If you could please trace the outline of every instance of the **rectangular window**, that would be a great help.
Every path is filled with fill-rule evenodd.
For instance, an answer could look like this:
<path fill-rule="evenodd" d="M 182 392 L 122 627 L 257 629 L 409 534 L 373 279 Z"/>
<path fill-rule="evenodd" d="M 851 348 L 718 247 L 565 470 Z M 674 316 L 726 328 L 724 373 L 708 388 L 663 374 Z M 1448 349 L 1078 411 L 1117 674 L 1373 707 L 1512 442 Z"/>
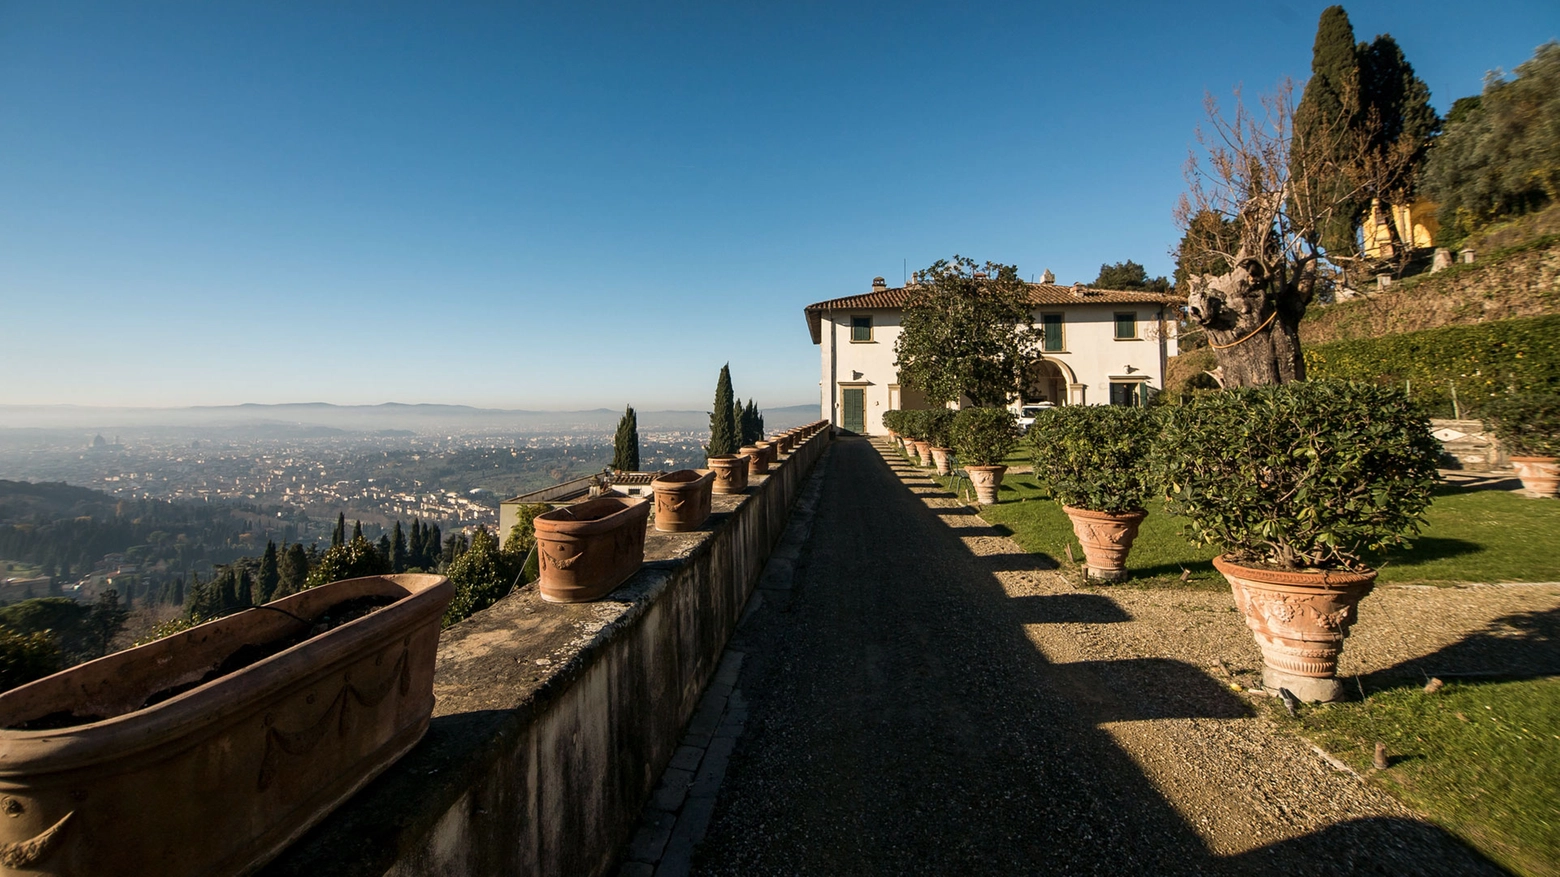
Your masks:
<path fill-rule="evenodd" d="M 1140 403 L 1140 382 L 1120 382 L 1112 381 L 1109 386 L 1110 392 L 1110 404 L 1116 406 L 1137 407 Z"/>
<path fill-rule="evenodd" d="M 1060 352 L 1065 351 L 1065 339 L 1063 329 L 1063 315 L 1059 314 L 1042 314 L 1043 350 L 1047 352 Z"/>
<path fill-rule="evenodd" d="M 1137 340 L 1136 313 L 1115 313 L 1115 331 L 1114 336 L 1116 340 Z"/>
<path fill-rule="evenodd" d="M 851 342 L 872 342 L 872 316 L 851 316 Z"/>

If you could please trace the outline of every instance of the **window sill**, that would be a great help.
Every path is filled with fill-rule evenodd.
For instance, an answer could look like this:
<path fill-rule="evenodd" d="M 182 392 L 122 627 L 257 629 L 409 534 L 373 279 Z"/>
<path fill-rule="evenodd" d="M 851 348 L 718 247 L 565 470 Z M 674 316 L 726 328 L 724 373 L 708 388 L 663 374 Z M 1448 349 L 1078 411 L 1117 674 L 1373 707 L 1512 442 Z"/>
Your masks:
<path fill-rule="evenodd" d="M 863 341 L 859 340 L 851 340 L 847 343 L 854 344 L 872 344 L 879 343 L 874 340 L 867 340 Z"/>

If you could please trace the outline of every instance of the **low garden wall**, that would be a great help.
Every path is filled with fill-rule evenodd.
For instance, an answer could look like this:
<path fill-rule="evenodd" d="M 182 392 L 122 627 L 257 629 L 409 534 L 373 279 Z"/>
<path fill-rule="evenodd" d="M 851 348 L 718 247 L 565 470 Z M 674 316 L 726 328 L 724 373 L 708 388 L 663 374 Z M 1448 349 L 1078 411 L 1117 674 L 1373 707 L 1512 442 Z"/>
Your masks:
<path fill-rule="evenodd" d="M 442 634 L 435 680 L 437 703 L 428 734 L 415 749 L 260 872 L 268 877 L 329 874 L 367 877 L 385 875 L 602 874 L 612 868 L 717 663 L 769 555 L 784 530 L 792 503 L 830 438 L 825 427 L 763 476 L 754 476 L 743 496 L 714 496 L 714 512 L 704 530 L 686 533 L 649 532 L 643 569 L 604 601 L 581 604 L 547 604 L 530 585 Z"/>

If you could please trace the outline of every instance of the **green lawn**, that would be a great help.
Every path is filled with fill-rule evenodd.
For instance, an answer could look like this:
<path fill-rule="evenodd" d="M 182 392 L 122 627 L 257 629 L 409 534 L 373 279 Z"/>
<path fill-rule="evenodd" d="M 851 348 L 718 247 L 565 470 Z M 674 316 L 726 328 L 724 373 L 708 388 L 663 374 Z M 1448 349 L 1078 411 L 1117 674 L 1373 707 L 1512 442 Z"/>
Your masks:
<path fill-rule="evenodd" d="M 1443 488 L 1426 514 L 1427 524 L 1409 548 L 1370 558 L 1383 583 L 1435 583 L 1560 582 L 1560 554 L 1552 545 L 1560 529 L 1560 501 L 1533 499 L 1498 490 L 1462 490 Z M 1004 481 L 999 505 L 982 508 L 981 515 L 994 525 L 1006 528 L 1016 542 L 1030 552 L 1048 555 L 1068 569 L 1066 545 L 1071 544 L 1075 559 L 1083 559 L 1066 515 L 1031 475 L 1009 475 Z M 1183 570 L 1191 571 L 1190 584 L 1224 585 L 1209 563 L 1216 550 L 1189 544 L 1181 534 L 1181 520 L 1165 515 L 1159 502 L 1149 501 L 1149 512 L 1127 562 L 1133 583 L 1144 586 L 1178 584 Z"/>
<path fill-rule="evenodd" d="M 1272 705 L 1274 720 L 1289 724 L 1368 778 L 1506 867 L 1524 875 L 1560 875 L 1560 678 L 1550 677 L 1524 681 L 1448 684 L 1437 694 L 1425 694 L 1417 685 L 1374 693 L 1365 701 L 1304 708 L 1296 721 Z M 1385 743 L 1390 767 L 1383 771 L 1371 770 L 1375 742 Z"/>

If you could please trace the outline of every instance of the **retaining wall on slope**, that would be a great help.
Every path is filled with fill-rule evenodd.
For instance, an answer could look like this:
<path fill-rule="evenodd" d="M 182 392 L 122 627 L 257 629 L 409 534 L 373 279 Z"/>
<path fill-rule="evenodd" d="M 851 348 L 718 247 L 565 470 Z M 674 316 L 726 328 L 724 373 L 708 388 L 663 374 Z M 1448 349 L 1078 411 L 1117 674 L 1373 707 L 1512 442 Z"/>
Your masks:
<path fill-rule="evenodd" d="M 753 477 L 745 496 L 714 496 L 714 515 L 702 531 L 676 534 L 649 532 L 644 568 L 606 600 L 587 604 L 549 604 L 530 585 L 443 633 L 434 685 L 438 704 L 427 736 L 414 750 L 261 872 L 268 877 L 539 874 L 597 875 L 608 871 L 671 756 L 769 555 L 784 530 L 791 505 L 830 438 L 825 428 L 764 475 Z"/>

